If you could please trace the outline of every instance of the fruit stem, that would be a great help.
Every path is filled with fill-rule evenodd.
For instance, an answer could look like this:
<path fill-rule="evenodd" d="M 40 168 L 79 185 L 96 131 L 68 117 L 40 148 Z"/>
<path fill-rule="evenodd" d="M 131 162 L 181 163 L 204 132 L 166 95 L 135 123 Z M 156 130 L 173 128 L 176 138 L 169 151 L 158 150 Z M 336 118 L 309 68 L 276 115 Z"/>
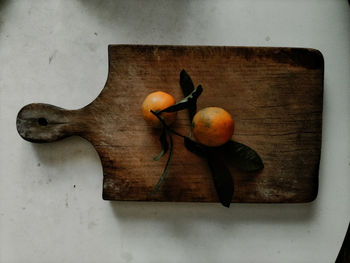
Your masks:
<path fill-rule="evenodd" d="M 160 121 L 165 128 L 172 133 L 183 138 L 185 138 L 187 137 L 174 130 L 167 125 L 162 117 L 156 112 L 151 109 L 150 112 L 156 116 Z"/>

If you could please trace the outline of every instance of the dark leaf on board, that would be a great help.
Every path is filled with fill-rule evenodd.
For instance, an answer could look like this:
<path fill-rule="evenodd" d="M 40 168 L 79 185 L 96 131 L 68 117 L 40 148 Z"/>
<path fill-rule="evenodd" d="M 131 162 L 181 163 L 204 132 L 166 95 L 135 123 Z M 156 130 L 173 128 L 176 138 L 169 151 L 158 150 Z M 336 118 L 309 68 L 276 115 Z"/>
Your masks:
<path fill-rule="evenodd" d="M 207 157 L 208 155 L 208 151 L 207 147 L 190 139 L 189 137 L 185 137 L 184 140 L 184 144 L 187 149 L 191 152 L 196 154 L 202 157 Z"/>
<path fill-rule="evenodd" d="M 233 181 L 230 172 L 221 156 L 217 154 L 216 149 L 214 148 L 203 145 L 192 140 L 188 137 L 184 137 L 184 144 L 187 149 L 192 152 L 199 156 L 207 158 L 208 164 L 210 168 L 216 190 L 220 201 L 225 207 L 229 207 L 233 197 L 234 189 Z"/>
<path fill-rule="evenodd" d="M 169 138 L 170 145 L 169 150 L 169 154 L 167 162 L 164 168 L 163 172 L 156 185 L 152 191 L 149 195 L 150 196 L 151 196 L 157 192 L 165 180 L 167 174 L 169 169 L 170 164 L 172 159 L 173 151 L 173 142 L 172 138 L 170 134 L 168 134 Z"/>
<path fill-rule="evenodd" d="M 162 151 L 157 156 L 153 158 L 154 161 L 158 161 L 161 157 L 167 153 L 169 147 L 167 139 L 167 133 L 165 128 L 163 126 L 162 132 L 160 137 L 160 141 L 162 149 Z"/>
<path fill-rule="evenodd" d="M 234 189 L 234 185 L 232 177 L 228 168 L 225 164 L 224 160 L 218 155 L 217 155 L 215 151 L 209 151 L 208 159 L 208 163 L 213 179 L 214 183 L 219 199 L 223 206 L 228 207 L 230 206 L 233 197 Z"/>
<path fill-rule="evenodd" d="M 174 112 L 182 110 L 187 108 L 191 106 L 191 105 L 195 105 L 199 96 L 200 96 L 203 90 L 203 89 L 200 84 L 196 89 L 194 89 L 192 93 L 185 97 L 184 99 L 173 105 L 158 112 L 157 112 L 158 114 L 164 112 Z"/>
<path fill-rule="evenodd" d="M 185 70 L 182 70 L 180 74 L 180 86 L 182 90 L 184 97 L 186 97 L 190 94 L 191 94 L 194 89 L 194 85 L 191 78 Z M 197 107 L 196 102 L 188 107 L 189 118 L 191 122 L 193 118 L 196 113 L 196 109 Z"/>
<path fill-rule="evenodd" d="M 262 160 L 255 150 L 241 143 L 240 143 L 231 140 L 222 146 L 216 148 L 216 152 L 217 151 L 224 155 L 225 159 L 239 170 L 246 172 L 255 172 L 263 169 L 264 167 Z"/>
<path fill-rule="evenodd" d="M 186 97 L 190 94 L 191 94 L 194 89 L 194 85 L 191 78 L 185 70 L 183 69 L 180 73 L 180 86 L 182 90 L 184 97 Z"/>

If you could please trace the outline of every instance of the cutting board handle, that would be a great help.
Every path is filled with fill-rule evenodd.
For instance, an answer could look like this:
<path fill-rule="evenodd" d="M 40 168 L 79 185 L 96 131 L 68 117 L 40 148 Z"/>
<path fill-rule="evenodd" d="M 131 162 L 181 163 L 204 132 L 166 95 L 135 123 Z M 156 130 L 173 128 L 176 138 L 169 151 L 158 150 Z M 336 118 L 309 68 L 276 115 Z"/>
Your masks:
<path fill-rule="evenodd" d="M 81 118 L 83 109 L 73 110 L 67 110 L 53 105 L 37 103 L 33 103 L 25 106 L 18 113 L 16 122 L 17 130 L 21 137 L 26 140 L 32 142 L 44 143 L 47 142 L 53 142 L 72 135 L 83 135 L 88 129 L 87 125 L 85 125 L 83 119 Z"/>

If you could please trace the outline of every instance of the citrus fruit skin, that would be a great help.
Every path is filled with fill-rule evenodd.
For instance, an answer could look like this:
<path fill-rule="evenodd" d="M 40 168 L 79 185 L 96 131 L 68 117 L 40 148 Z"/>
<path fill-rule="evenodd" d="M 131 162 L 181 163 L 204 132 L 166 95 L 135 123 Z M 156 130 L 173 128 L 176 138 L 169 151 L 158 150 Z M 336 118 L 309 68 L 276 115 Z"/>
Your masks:
<path fill-rule="evenodd" d="M 231 139 L 234 131 L 234 122 L 230 114 L 225 110 L 221 108 L 217 107 L 208 107 L 202 109 L 196 113 L 193 119 L 192 124 L 192 133 L 196 140 L 204 145 L 213 147 L 222 145 Z"/>
<path fill-rule="evenodd" d="M 165 92 L 161 91 L 157 91 L 148 95 L 143 102 L 142 107 L 142 114 L 145 121 L 150 125 L 156 128 L 160 128 L 162 125 L 158 118 L 151 112 L 149 111 L 152 110 L 156 112 L 164 109 L 170 106 L 175 104 L 175 99 L 169 94 Z M 173 112 L 169 113 L 164 112 L 159 116 L 162 116 L 166 124 L 169 125 L 173 123 L 176 119 L 177 112 Z"/>

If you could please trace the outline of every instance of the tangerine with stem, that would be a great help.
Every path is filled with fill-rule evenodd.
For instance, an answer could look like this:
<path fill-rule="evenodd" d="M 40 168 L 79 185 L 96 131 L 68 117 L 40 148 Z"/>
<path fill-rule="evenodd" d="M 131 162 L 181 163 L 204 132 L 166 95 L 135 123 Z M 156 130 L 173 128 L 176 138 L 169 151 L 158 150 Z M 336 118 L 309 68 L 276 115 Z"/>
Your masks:
<path fill-rule="evenodd" d="M 169 94 L 165 92 L 161 91 L 157 91 L 148 95 L 143 102 L 142 107 L 142 114 L 145 121 L 152 126 L 156 128 L 161 128 L 162 126 L 161 122 L 160 121 L 151 111 L 151 110 L 155 112 L 160 111 L 166 108 L 175 104 L 175 99 Z M 176 117 L 177 113 L 175 112 L 164 112 L 159 115 L 164 119 L 164 120 L 167 125 L 171 125 L 176 119 Z"/>
<path fill-rule="evenodd" d="M 193 135 L 197 141 L 207 146 L 213 147 L 222 145 L 229 141 L 233 135 L 234 129 L 234 122 L 231 115 L 225 110 L 221 108 L 217 107 L 207 107 L 197 112 L 194 117 L 192 123 L 192 131 Z"/>

